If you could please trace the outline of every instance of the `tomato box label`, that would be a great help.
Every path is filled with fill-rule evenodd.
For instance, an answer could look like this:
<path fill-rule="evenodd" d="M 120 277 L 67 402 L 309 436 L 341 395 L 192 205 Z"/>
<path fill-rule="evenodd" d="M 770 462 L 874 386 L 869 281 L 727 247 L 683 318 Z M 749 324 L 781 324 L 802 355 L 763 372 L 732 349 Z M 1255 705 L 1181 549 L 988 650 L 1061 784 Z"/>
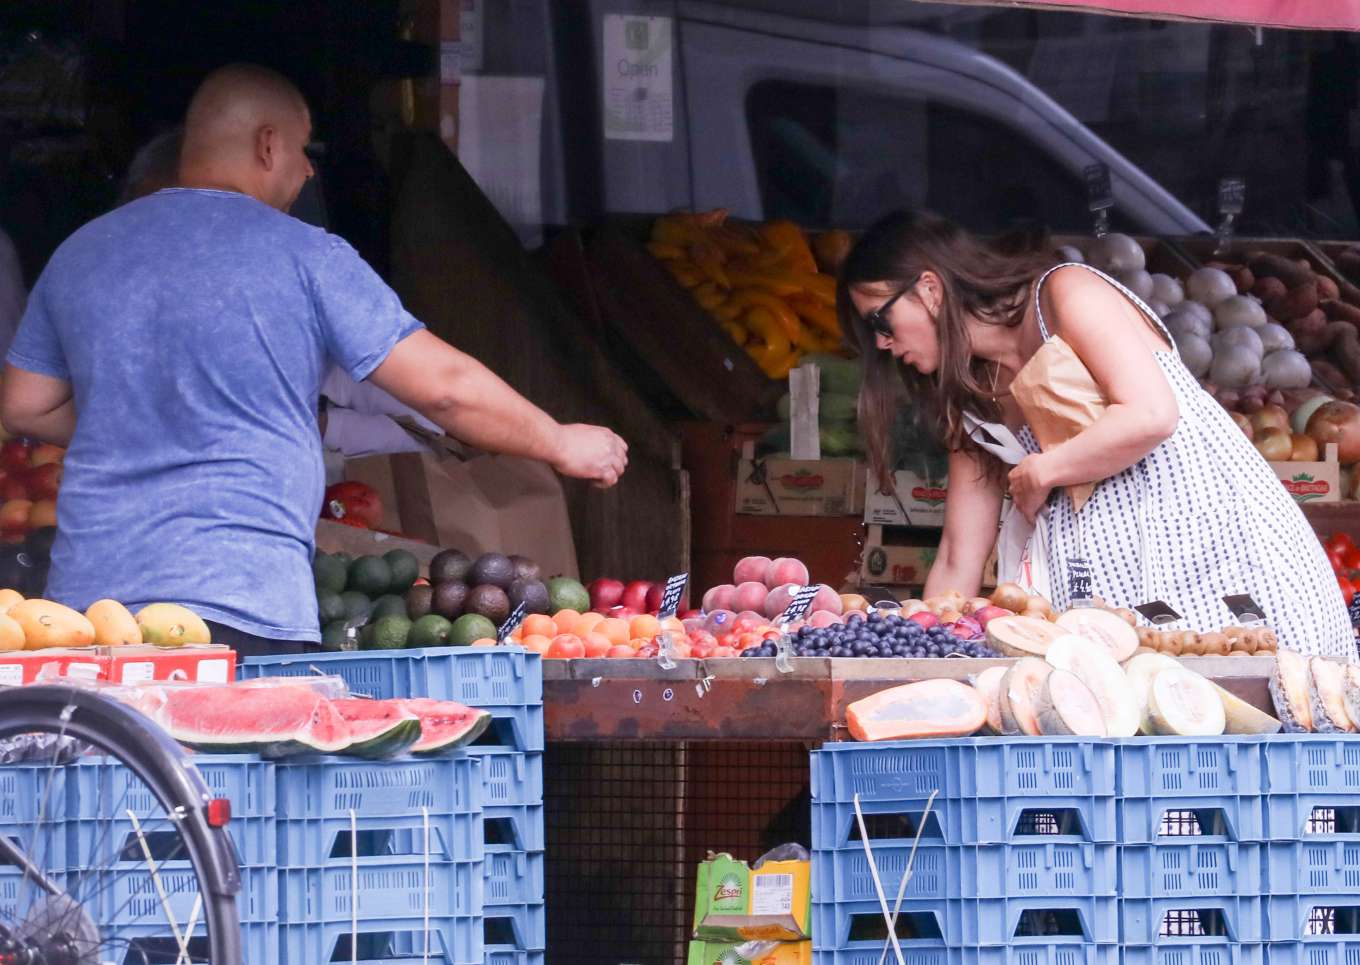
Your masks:
<path fill-rule="evenodd" d="M 1340 501 L 1340 467 L 1336 457 L 1336 444 L 1328 444 L 1325 462 L 1271 462 L 1270 466 L 1292 497 L 1299 503 L 1331 503 Z"/>
<path fill-rule="evenodd" d="M 894 492 L 880 493 L 877 478 L 870 477 L 866 481 L 866 491 L 864 503 L 864 516 L 866 523 L 874 525 L 929 527 L 942 527 L 947 489 L 947 477 L 931 480 L 909 471 L 894 472 Z"/>
<path fill-rule="evenodd" d="M 862 511 L 865 488 L 865 464 L 855 459 L 833 458 L 814 460 L 798 460 L 778 458 L 755 459 L 753 445 L 747 444 L 737 467 L 736 492 L 736 513 L 746 515 L 823 516 L 859 515 Z"/>

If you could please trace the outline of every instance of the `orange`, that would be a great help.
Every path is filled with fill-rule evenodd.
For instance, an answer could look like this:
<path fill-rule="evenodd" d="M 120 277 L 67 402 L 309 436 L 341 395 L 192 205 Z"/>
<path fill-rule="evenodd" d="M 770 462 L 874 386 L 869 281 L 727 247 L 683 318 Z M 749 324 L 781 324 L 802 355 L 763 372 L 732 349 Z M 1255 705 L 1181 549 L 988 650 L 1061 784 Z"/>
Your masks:
<path fill-rule="evenodd" d="M 577 622 L 577 628 L 576 633 L 583 636 L 587 633 L 596 630 L 601 623 L 606 619 L 604 615 L 592 611 L 581 614 Z"/>
<path fill-rule="evenodd" d="M 604 620 L 595 628 L 596 632 L 603 633 L 614 645 L 627 645 L 631 637 L 629 623 L 625 620 L 617 618 L 609 618 Z"/>
<path fill-rule="evenodd" d="M 627 645 L 617 645 L 610 648 L 606 656 L 610 658 L 632 658 L 636 656 L 635 649 Z"/>
<path fill-rule="evenodd" d="M 552 618 L 542 614 L 531 614 L 525 617 L 520 629 L 523 636 L 540 635 L 550 638 L 556 635 L 558 631 Z"/>
<path fill-rule="evenodd" d="M 686 631 L 683 623 L 679 618 L 672 616 L 659 621 L 661 629 L 666 630 L 674 634 L 685 635 Z"/>
<path fill-rule="evenodd" d="M 584 646 L 584 657 L 595 658 L 605 657 L 613 645 L 607 636 L 591 631 L 585 633 L 581 639 Z"/>
<path fill-rule="evenodd" d="M 498 641 L 494 638 L 482 638 L 473 642 L 470 646 L 477 647 L 494 647 L 498 645 Z"/>
<path fill-rule="evenodd" d="M 552 658 L 577 658 L 584 656 L 584 647 L 581 640 L 573 634 L 560 634 L 552 640 L 546 656 Z"/>
<path fill-rule="evenodd" d="M 48 500 L 40 500 L 33 503 L 29 510 L 27 522 L 29 527 L 34 529 L 57 526 L 57 510 L 55 500 Z"/>
<path fill-rule="evenodd" d="M 554 614 L 553 619 L 558 634 L 562 634 L 575 633 L 576 626 L 581 614 L 574 610 L 563 609 Z"/>
<path fill-rule="evenodd" d="M 649 640 L 662 631 L 659 622 L 655 617 L 648 615 L 639 615 L 634 617 L 629 621 L 630 633 L 632 637 L 641 637 Z"/>
<path fill-rule="evenodd" d="M 522 645 L 527 650 L 541 654 L 545 654 L 551 646 L 552 640 L 549 636 L 541 634 L 527 634 L 523 639 Z"/>
<path fill-rule="evenodd" d="M 628 645 L 635 651 L 636 651 L 651 642 L 645 638 L 637 637 L 629 640 Z"/>

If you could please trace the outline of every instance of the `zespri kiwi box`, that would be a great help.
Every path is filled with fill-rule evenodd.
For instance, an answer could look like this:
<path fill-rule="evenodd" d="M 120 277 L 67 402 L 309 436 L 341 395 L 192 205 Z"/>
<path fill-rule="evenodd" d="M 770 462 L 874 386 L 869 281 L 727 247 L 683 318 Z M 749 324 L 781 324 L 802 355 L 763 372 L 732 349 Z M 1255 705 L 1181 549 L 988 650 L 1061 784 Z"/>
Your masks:
<path fill-rule="evenodd" d="M 700 865 L 697 878 L 694 938 L 702 941 L 735 943 L 752 941 L 795 942 L 810 938 L 810 860 L 767 861 L 755 869 L 725 853 L 711 855 Z"/>
<path fill-rule="evenodd" d="M 769 942 L 719 943 L 692 941 L 689 947 L 687 965 L 811 965 L 813 959 L 811 942 Z"/>

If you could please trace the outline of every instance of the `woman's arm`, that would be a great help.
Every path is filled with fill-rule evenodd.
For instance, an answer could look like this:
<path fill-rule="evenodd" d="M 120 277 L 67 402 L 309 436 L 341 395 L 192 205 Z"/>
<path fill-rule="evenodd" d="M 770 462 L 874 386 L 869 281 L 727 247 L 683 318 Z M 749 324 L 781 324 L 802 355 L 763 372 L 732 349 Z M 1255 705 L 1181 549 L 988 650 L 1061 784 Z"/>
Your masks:
<path fill-rule="evenodd" d="M 1149 323 L 1116 288 L 1082 268 L 1073 266 L 1055 271 L 1044 286 L 1045 315 L 1085 365 L 1108 402 L 1106 411 L 1094 424 L 1066 442 L 1023 460 L 1011 474 L 1012 495 L 1017 505 L 1030 519 L 1055 487 L 1103 480 L 1135 464 L 1174 432 L 1180 416 L 1176 398 L 1142 329 Z"/>
<path fill-rule="evenodd" d="M 980 587 L 983 568 L 997 541 L 1002 500 L 1001 487 L 986 476 L 980 457 L 965 451 L 956 451 L 949 454 L 948 494 L 945 509 L 945 519 L 939 551 L 926 582 L 925 597 L 929 598 L 955 589 L 966 597 L 976 596 Z"/>

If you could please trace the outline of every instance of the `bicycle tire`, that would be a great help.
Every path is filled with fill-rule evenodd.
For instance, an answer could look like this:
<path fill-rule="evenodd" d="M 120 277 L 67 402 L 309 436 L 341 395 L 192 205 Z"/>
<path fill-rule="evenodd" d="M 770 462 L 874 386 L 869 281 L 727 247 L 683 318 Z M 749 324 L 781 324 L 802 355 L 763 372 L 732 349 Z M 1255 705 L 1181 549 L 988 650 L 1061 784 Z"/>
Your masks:
<path fill-rule="evenodd" d="M 210 962 L 214 965 L 243 965 L 241 933 L 236 898 L 240 890 L 240 875 L 233 846 L 225 828 L 210 825 L 206 808 L 212 796 L 183 749 L 165 731 L 141 713 L 87 689 L 57 685 L 36 685 L 0 689 L 0 739 L 26 733 L 58 734 L 83 741 L 127 767 L 153 792 L 167 815 L 179 813 L 176 823 L 202 894 Z"/>

